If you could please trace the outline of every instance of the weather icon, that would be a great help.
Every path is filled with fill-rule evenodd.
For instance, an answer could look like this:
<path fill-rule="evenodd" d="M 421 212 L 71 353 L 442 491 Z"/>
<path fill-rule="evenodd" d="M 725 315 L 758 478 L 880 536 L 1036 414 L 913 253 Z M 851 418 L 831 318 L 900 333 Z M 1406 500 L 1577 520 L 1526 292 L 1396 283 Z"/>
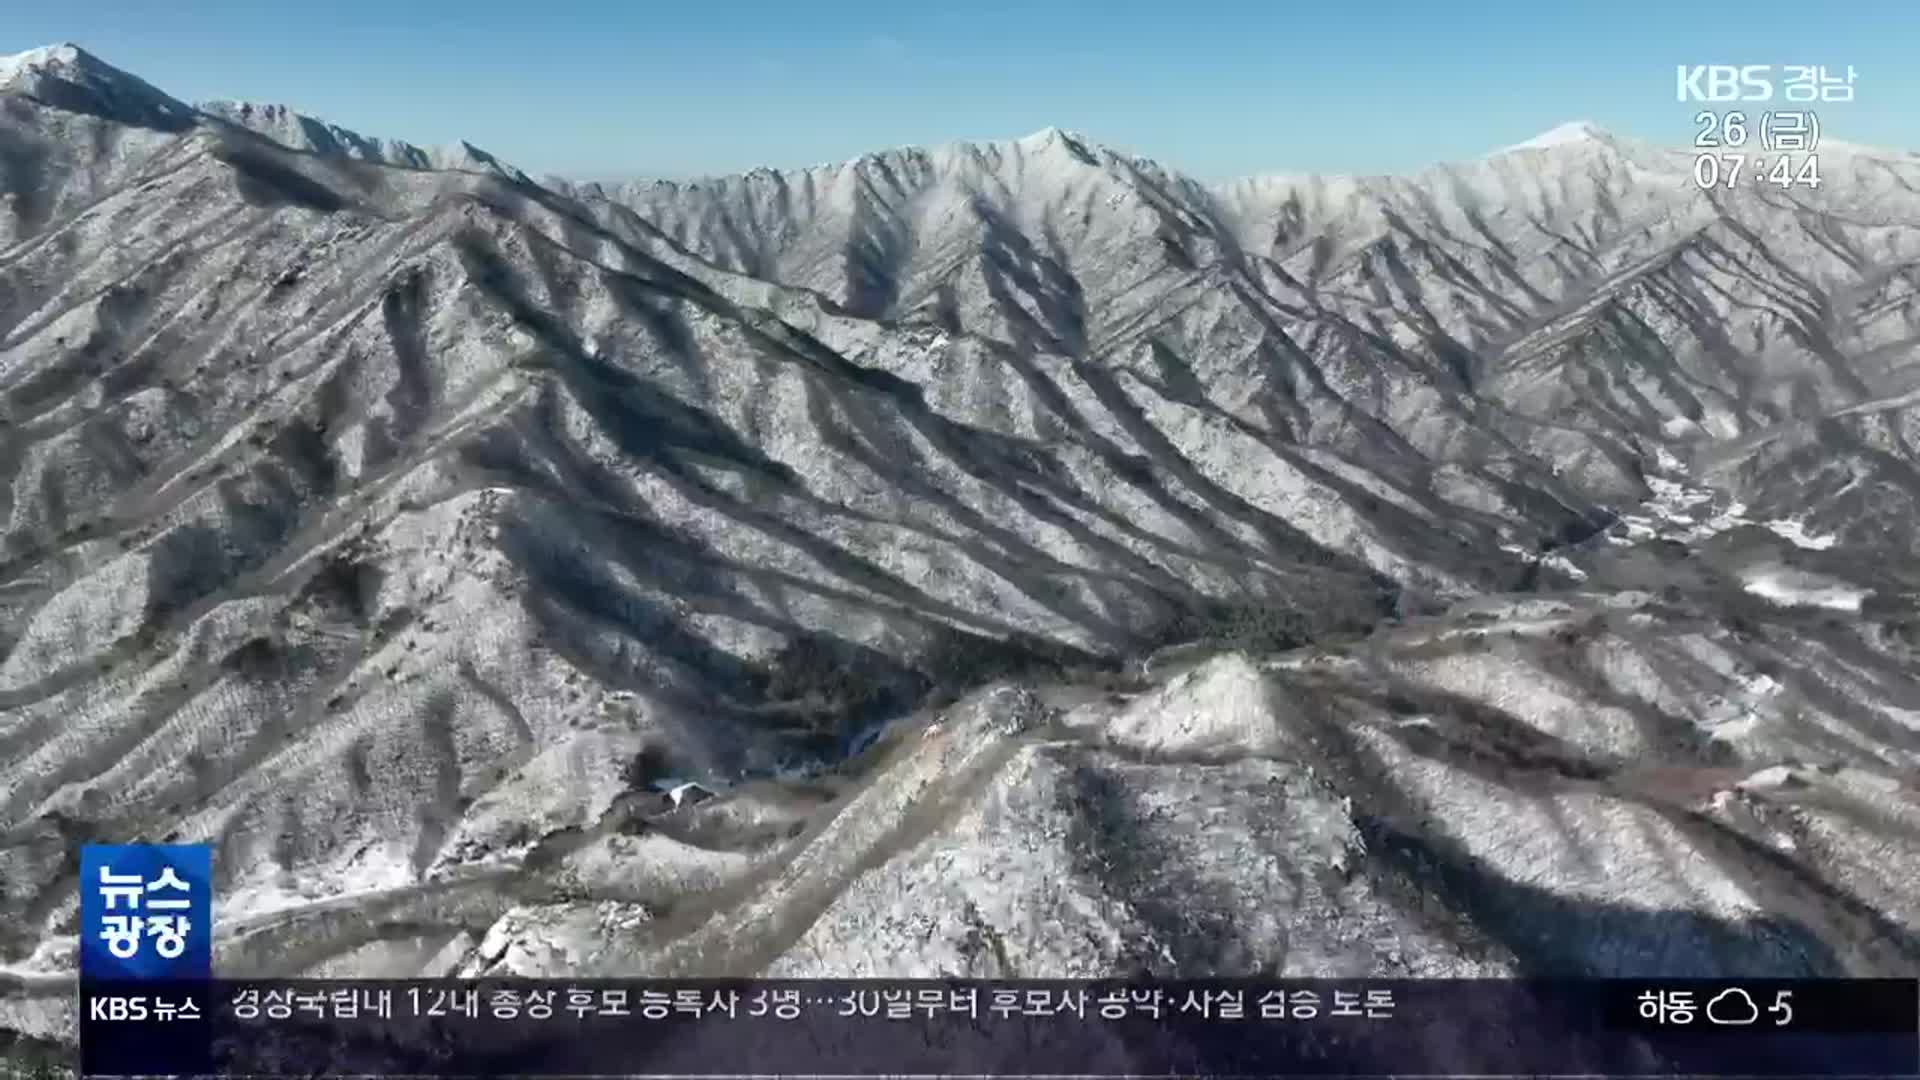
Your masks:
<path fill-rule="evenodd" d="M 1758 1006 L 1746 990 L 1739 988 L 1730 988 L 1713 997 L 1706 1006 L 1706 1017 L 1712 1024 L 1733 1026 L 1750 1025 L 1757 1022 L 1759 1015 Z"/>

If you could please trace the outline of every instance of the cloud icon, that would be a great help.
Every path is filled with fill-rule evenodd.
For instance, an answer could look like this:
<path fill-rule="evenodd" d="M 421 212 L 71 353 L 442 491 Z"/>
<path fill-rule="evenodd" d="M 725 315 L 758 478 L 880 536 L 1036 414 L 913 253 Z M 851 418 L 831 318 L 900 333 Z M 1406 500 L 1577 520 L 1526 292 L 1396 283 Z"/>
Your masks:
<path fill-rule="evenodd" d="M 1750 1025 L 1757 1021 L 1759 1014 L 1758 1006 L 1745 989 L 1730 988 L 1713 997 L 1706 1006 L 1706 1016 L 1711 1023 L 1722 1025 Z"/>

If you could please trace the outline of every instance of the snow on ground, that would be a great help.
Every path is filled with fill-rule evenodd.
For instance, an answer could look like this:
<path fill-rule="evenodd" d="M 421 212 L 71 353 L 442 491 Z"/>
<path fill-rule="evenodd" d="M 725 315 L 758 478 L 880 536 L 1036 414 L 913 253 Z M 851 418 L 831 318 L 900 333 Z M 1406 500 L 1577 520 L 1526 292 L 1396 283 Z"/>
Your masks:
<path fill-rule="evenodd" d="M 1800 518 L 1757 520 L 1747 516 L 1747 506 L 1695 481 L 1686 464 L 1665 448 L 1655 448 L 1656 471 L 1645 477 L 1653 496 L 1632 511 L 1622 514 L 1607 539 L 1618 546 L 1658 539 L 1694 544 L 1740 527 L 1759 525 L 1801 548 L 1809 550 L 1827 550 L 1836 543 L 1836 537 L 1811 535 Z"/>
<path fill-rule="evenodd" d="M 222 892 L 218 919 L 231 926 L 297 910 L 319 903 L 337 903 L 346 898 L 378 895 L 414 883 L 415 872 L 405 852 L 369 846 L 358 851 L 329 873 L 302 882 L 277 873 L 253 875 Z"/>
<path fill-rule="evenodd" d="M 1763 523 L 1764 526 L 1799 547 L 1810 550 L 1825 550 L 1834 546 L 1838 538 L 1832 535 L 1815 536 L 1808 533 L 1803 522 L 1796 519 L 1782 519 Z"/>
<path fill-rule="evenodd" d="M 1589 575 L 1564 555 L 1555 553 L 1539 556 L 1518 545 L 1502 544 L 1501 550 L 1524 557 L 1533 558 L 1537 557 L 1540 565 L 1567 575 L 1577 581 L 1584 581 Z"/>
<path fill-rule="evenodd" d="M 1773 568 L 1750 573 L 1742 582 L 1746 591 L 1781 606 L 1811 606 L 1843 611 L 1859 611 L 1862 603 L 1872 591 L 1847 584 L 1832 578 L 1784 568 Z"/>

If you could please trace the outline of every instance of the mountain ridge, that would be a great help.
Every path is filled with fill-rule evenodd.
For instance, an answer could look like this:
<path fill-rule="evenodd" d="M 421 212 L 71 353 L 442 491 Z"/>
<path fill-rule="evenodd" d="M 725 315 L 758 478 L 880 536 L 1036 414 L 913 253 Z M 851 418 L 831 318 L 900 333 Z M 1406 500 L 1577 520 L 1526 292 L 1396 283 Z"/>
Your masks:
<path fill-rule="evenodd" d="M 404 141 L 371 137 L 308 115 L 284 105 L 228 100 L 202 102 L 195 107 L 200 113 L 249 129 L 291 148 L 326 156 L 339 156 L 372 163 L 406 168 L 490 172 L 526 179 L 525 174 L 465 140 L 447 146 L 423 147 Z"/>
<path fill-rule="evenodd" d="M 188 106 L 73 43 L 63 42 L 0 57 L 0 87 L 31 74 L 77 67 L 105 79 L 125 82 L 169 103 L 178 111 L 195 112 L 240 124 L 294 148 L 322 154 L 339 154 L 403 167 L 471 168 L 459 162 L 464 154 L 483 169 L 512 169 L 494 156 L 464 140 L 429 148 L 401 140 L 368 135 L 283 104 L 217 99 Z M 1017 147 L 1079 146 L 1111 159 L 1170 171 L 1154 159 L 1122 152 L 1083 133 L 1051 125 L 1026 135 L 984 140 L 964 139 L 938 143 L 915 143 L 866 152 L 843 161 L 789 167 L 759 166 L 739 171 L 683 178 L 648 177 L 577 179 L 557 174 L 545 174 L 578 191 L 636 185 L 687 186 L 734 180 L 762 173 L 795 174 L 852 168 L 869 159 L 922 156 Z M 1463 161 L 1431 163 L 1406 173 L 1360 173 L 1266 170 L 1205 185 L 1216 189 L 1269 180 L 1382 180 L 1477 162 L 1523 149 L 1552 149 L 1583 144 L 1605 145 L 1623 140 L 1651 148 L 1651 144 L 1610 132 L 1589 121 L 1577 120 L 1558 124 L 1529 139 Z M 1822 140 L 1824 144 L 1856 154 L 1897 158 L 1914 156 L 1914 151 Z"/>

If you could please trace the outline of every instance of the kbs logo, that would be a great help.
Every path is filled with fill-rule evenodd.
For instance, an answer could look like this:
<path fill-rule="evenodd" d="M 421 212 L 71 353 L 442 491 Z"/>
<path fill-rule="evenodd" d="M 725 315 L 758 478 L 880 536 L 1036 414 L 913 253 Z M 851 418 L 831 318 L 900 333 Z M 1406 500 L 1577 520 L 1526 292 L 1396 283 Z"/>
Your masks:
<path fill-rule="evenodd" d="M 1777 92 L 1772 65 L 1678 65 L 1677 70 L 1677 100 L 1681 102 L 1765 102 L 1773 100 Z M 1851 64 L 1842 69 L 1818 65 L 1789 65 L 1782 69 L 1784 76 L 1780 81 L 1787 101 L 1797 103 L 1844 103 L 1853 101 L 1856 70 Z"/>
<path fill-rule="evenodd" d="M 143 1021 L 149 1017 L 150 1013 L 145 997 L 93 997 L 88 1000 L 88 1018 L 97 1021 Z"/>
<path fill-rule="evenodd" d="M 1677 100 L 1681 102 L 1766 102 L 1774 97 L 1771 65 L 1679 65 L 1677 69 Z"/>
<path fill-rule="evenodd" d="M 110 995 L 87 996 L 87 1020 L 94 1022 L 130 1022 L 137 1023 L 152 1020 L 167 1022 L 199 1020 L 201 1015 L 199 1004 L 191 995 L 176 998 Z"/>

